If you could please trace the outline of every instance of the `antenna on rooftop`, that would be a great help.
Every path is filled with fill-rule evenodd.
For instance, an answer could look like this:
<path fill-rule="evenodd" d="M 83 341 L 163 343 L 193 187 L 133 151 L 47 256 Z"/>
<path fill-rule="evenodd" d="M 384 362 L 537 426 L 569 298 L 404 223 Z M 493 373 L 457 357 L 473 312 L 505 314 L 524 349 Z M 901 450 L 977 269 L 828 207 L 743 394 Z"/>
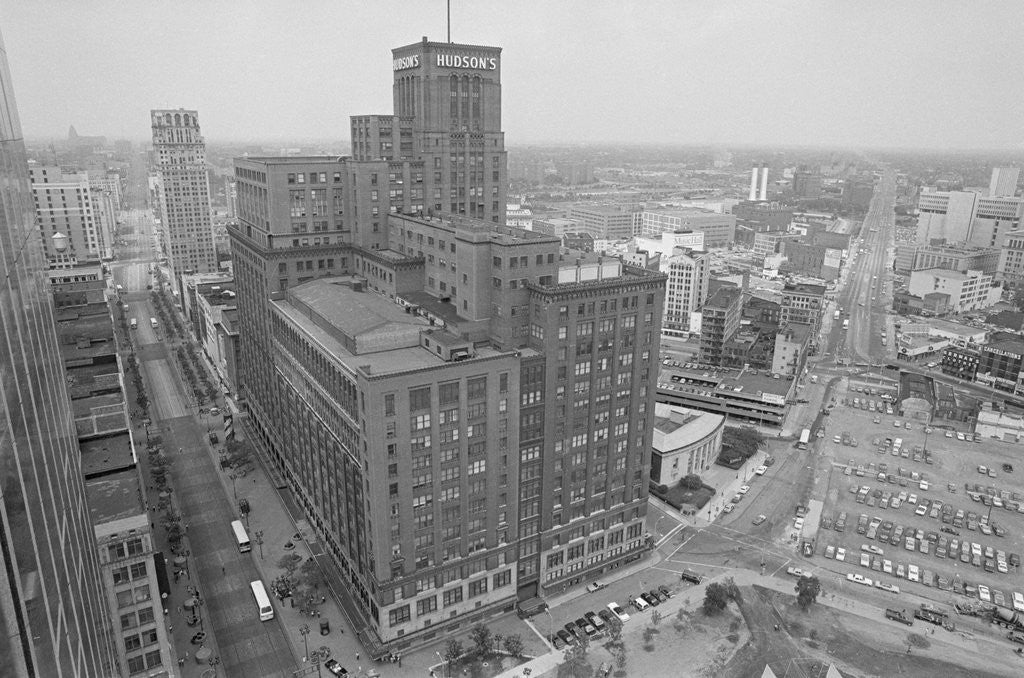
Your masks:
<path fill-rule="evenodd" d="M 447 16 L 447 42 L 451 44 L 451 19 L 450 8 L 451 0 L 446 0 Z"/>

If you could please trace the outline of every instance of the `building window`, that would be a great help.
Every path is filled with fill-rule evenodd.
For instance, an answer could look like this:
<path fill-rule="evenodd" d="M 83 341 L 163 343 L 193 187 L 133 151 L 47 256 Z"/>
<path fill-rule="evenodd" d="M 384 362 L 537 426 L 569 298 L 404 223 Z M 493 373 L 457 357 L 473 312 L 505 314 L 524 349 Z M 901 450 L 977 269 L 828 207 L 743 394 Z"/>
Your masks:
<path fill-rule="evenodd" d="M 421 616 L 428 614 L 437 610 L 437 601 L 436 596 L 431 596 L 428 598 L 417 601 L 417 615 Z"/>
<path fill-rule="evenodd" d="M 389 620 L 390 626 L 396 626 L 408 622 L 410 619 L 410 609 L 409 605 L 404 605 L 389 612 Z"/>
<path fill-rule="evenodd" d="M 473 598 L 485 594 L 488 589 L 487 578 L 483 578 L 478 580 L 469 582 L 468 588 L 469 590 L 468 597 Z"/>

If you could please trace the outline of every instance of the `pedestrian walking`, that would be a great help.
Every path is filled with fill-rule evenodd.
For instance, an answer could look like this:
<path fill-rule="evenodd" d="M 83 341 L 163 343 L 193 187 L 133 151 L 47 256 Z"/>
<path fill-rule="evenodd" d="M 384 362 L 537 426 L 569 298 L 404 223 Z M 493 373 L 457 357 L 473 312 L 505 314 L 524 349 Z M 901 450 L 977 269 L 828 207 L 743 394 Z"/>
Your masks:
<path fill-rule="evenodd" d="M 356 660 L 358 661 L 360 659 L 360 655 L 357 651 L 356 656 Z"/>
<path fill-rule="evenodd" d="M 326 597 L 324 594 L 322 597 L 322 601 L 320 602 L 325 603 L 326 601 Z"/>
<path fill-rule="evenodd" d="M 225 568 L 226 567 L 222 566 L 222 575 L 225 574 Z"/>

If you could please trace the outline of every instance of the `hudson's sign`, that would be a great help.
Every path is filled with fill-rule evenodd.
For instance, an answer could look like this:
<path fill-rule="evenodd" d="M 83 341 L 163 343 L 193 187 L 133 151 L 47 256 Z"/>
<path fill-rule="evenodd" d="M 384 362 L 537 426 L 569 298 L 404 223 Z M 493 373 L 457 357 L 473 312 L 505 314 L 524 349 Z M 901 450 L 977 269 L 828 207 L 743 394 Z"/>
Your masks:
<path fill-rule="evenodd" d="M 489 57 L 454 54 L 435 54 L 435 66 L 449 68 L 485 70 L 496 70 L 498 65 L 498 57 Z M 420 67 L 420 55 L 413 55 L 393 59 L 393 70 L 397 71 Z"/>

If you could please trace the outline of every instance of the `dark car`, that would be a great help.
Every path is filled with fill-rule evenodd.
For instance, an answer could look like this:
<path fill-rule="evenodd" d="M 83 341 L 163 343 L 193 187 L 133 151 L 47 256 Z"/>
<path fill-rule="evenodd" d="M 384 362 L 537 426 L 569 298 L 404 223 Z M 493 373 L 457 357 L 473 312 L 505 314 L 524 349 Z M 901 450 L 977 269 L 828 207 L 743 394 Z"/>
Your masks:
<path fill-rule="evenodd" d="M 670 598 L 674 596 L 668 587 L 662 585 L 657 588 L 666 598 Z"/>
<path fill-rule="evenodd" d="M 775 462 L 775 461 L 774 457 L 770 456 L 764 460 L 764 465 L 767 466 L 772 466 Z"/>
<path fill-rule="evenodd" d="M 582 629 L 588 638 L 596 635 L 597 631 L 589 622 L 585 617 L 581 617 L 576 620 L 575 623 L 578 628 Z"/>
<path fill-rule="evenodd" d="M 599 634 L 604 631 L 605 622 L 600 616 L 592 611 L 589 611 L 584 615 L 586 619 L 596 630 Z"/>
<path fill-rule="evenodd" d="M 615 616 L 606 608 L 602 608 L 598 613 L 599 617 L 606 623 L 610 623 Z"/>
<path fill-rule="evenodd" d="M 347 670 L 338 663 L 338 661 L 332 658 L 327 660 L 324 664 L 325 668 L 334 676 L 347 676 L 348 674 Z"/>
<path fill-rule="evenodd" d="M 651 589 L 649 592 L 651 596 L 655 597 L 659 602 L 665 602 L 669 597 L 656 589 Z"/>
<path fill-rule="evenodd" d="M 1020 566 L 1021 562 L 1020 556 L 1015 553 L 1009 553 L 1008 558 L 1009 564 L 1015 567 Z"/>
<path fill-rule="evenodd" d="M 583 639 L 586 635 L 584 631 L 580 628 L 573 622 L 569 622 L 564 625 L 564 629 L 570 633 L 576 639 Z"/>
<path fill-rule="evenodd" d="M 557 637 L 562 640 L 565 645 L 569 645 L 575 643 L 577 639 L 576 639 L 575 635 L 563 629 L 557 631 Z"/>
<path fill-rule="evenodd" d="M 1011 473 L 1013 472 L 1013 468 L 1012 464 L 1007 463 L 1003 463 L 1002 465 L 1002 469 L 1004 472 Z"/>
<path fill-rule="evenodd" d="M 660 604 L 658 597 L 645 592 L 640 594 L 640 597 L 650 605 L 652 606 L 656 606 Z"/>
<path fill-rule="evenodd" d="M 563 641 L 557 634 L 550 636 L 549 640 L 555 649 L 559 650 L 563 649 L 566 645 L 565 641 Z"/>

